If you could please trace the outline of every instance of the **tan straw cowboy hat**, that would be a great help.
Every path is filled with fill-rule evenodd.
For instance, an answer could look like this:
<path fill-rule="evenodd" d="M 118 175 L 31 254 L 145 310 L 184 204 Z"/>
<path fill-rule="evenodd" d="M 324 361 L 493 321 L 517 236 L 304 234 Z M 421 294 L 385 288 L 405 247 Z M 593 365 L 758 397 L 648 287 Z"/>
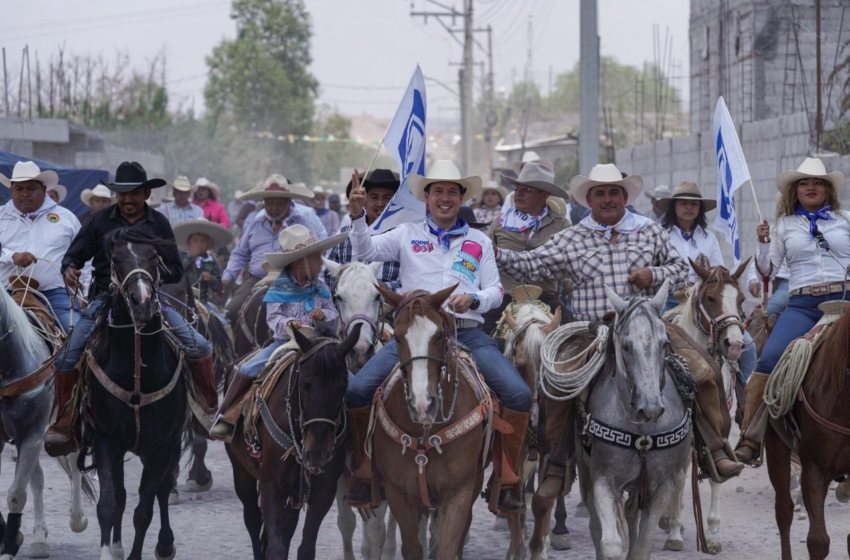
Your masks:
<path fill-rule="evenodd" d="M 287 179 L 283 176 L 279 174 L 273 174 L 266 179 L 263 183 L 243 194 L 239 199 L 256 201 L 270 198 L 311 199 L 314 197 L 314 193 L 309 189 L 303 186 L 293 184 L 289 184 Z"/>
<path fill-rule="evenodd" d="M 111 203 L 115 203 L 117 199 L 112 193 L 109 188 L 102 184 L 98 184 L 92 189 L 83 189 L 80 195 L 81 201 L 87 206 L 91 207 L 90 201 L 92 197 L 110 198 Z"/>
<path fill-rule="evenodd" d="M 191 183 L 187 176 L 178 176 L 172 183 L 172 190 L 177 190 L 183 192 L 194 192 L 196 189 Z"/>
<path fill-rule="evenodd" d="M 211 238 L 212 243 L 210 249 L 215 250 L 227 245 L 235 238 L 232 232 L 220 224 L 202 218 L 200 219 L 193 219 L 180 222 L 172 227 L 177 245 L 180 249 L 188 247 L 189 237 L 194 234 L 204 234 Z"/>
<path fill-rule="evenodd" d="M 476 176 L 463 177 L 455 164 L 449 160 L 436 160 L 428 171 L 427 175 L 423 176 L 418 174 L 410 174 L 407 179 L 410 190 L 414 197 L 421 201 L 425 202 L 425 189 L 433 183 L 444 182 L 449 182 L 458 184 L 465 190 L 462 201 L 465 202 L 471 199 L 477 195 L 481 188 L 482 182 L 480 177 Z"/>
<path fill-rule="evenodd" d="M 580 205 L 587 207 L 587 195 L 591 188 L 601 185 L 617 185 L 624 188 L 630 201 L 636 200 L 643 188 L 643 181 L 641 177 L 636 175 L 629 175 L 624 178 L 615 164 L 597 164 L 591 170 L 589 176 L 574 176 L 570 183 L 570 188 L 573 200 Z"/>
<path fill-rule="evenodd" d="M 692 200 L 701 202 L 706 212 L 715 209 L 717 204 L 716 200 L 708 199 L 703 198 L 697 184 L 687 181 L 679 184 L 675 187 L 671 196 L 660 199 L 656 203 L 659 209 L 666 212 L 671 203 L 677 200 Z"/>
<path fill-rule="evenodd" d="M 205 187 L 211 190 L 214 194 L 216 198 L 220 198 L 220 189 L 218 185 L 210 181 L 207 178 L 201 177 L 196 180 L 194 186 L 195 192 L 200 187 Z"/>
<path fill-rule="evenodd" d="M 777 188 L 781 193 L 785 193 L 789 186 L 796 184 L 800 179 L 809 178 L 818 178 L 829 181 L 832 185 L 837 193 L 843 189 L 845 182 L 845 177 L 843 173 L 839 171 L 828 173 L 821 159 L 817 158 L 806 158 L 805 160 L 796 171 L 785 171 L 780 174 L 777 179 Z"/>
<path fill-rule="evenodd" d="M 508 193 L 506 188 L 499 185 L 496 181 L 490 180 L 483 184 L 481 189 L 480 196 L 482 197 L 488 192 L 495 192 L 499 194 L 503 204 Z"/>
<path fill-rule="evenodd" d="M 279 234 L 278 239 L 281 250 L 279 253 L 265 253 L 265 259 L 272 268 L 281 270 L 298 259 L 317 252 L 322 252 L 341 243 L 348 238 L 348 232 L 336 235 L 320 241 L 311 230 L 300 224 L 296 224 L 286 228 Z"/>
<path fill-rule="evenodd" d="M 561 188 L 554 184 L 555 176 L 553 164 L 549 160 L 539 159 L 534 161 L 524 162 L 515 162 L 511 167 L 517 175 L 516 179 L 502 173 L 502 177 L 504 181 L 515 186 L 518 185 L 524 185 L 541 190 L 555 196 L 563 198 L 568 197 L 567 193 Z"/>
<path fill-rule="evenodd" d="M 11 189 L 11 182 L 40 181 L 48 191 L 57 185 L 59 180 L 56 172 L 51 170 L 41 171 L 37 164 L 31 161 L 19 161 L 14 166 L 11 178 L 7 178 L 4 174 L 0 174 L 0 183 Z"/>

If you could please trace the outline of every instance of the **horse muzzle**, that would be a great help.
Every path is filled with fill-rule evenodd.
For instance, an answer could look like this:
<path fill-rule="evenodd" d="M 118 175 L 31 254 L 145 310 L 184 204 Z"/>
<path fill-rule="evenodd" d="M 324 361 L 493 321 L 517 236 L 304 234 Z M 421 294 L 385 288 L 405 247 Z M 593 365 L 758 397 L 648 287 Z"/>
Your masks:
<path fill-rule="evenodd" d="M 722 352 L 725 358 L 733 361 L 739 359 L 744 349 L 744 344 L 743 340 L 731 340 L 727 338 L 722 341 Z"/>

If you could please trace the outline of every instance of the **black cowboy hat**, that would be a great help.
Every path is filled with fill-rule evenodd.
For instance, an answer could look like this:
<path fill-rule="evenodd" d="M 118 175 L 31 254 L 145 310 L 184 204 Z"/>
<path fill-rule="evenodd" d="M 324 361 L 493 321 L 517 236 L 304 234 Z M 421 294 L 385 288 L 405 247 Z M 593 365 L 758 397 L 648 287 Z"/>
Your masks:
<path fill-rule="evenodd" d="M 365 180 L 361 176 L 361 186 L 367 191 L 373 188 L 381 188 L 390 190 L 396 192 L 400 186 L 400 180 L 398 174 L 388 169 L 383 169 L 379 168 L 371 171 Z M 346 197 L 349 197 L 352 187 L 352 181 L 349 181 L 346 190 Z"/>
<path fill-rule="evenodd" d="M 470 228 L 477 229 L 485 227 L 490 225 L 490 223 L 484 223 L 478 222 L 473 209 L 468 206 L 461 206 L 458 213 L 458 217 L 464 220 L 468 224 Z"/>
<path fill-rule="evenodd" d="M 115 180 L 109 184 L 101 182 L 117 193 L 127 193 L 140 188 L 157 188 L 165 185 L 166 181 L 162 179 L 147 179 L 147 174 L 142 165 L 137 162 L 122 162 L 118 167 L 115 174 Z"/>

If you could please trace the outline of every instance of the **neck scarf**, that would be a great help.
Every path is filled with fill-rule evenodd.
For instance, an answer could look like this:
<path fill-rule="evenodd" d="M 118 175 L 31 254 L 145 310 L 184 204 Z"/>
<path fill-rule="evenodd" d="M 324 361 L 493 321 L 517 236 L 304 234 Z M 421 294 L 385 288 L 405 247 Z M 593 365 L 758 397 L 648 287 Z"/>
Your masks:
<path fill-rule="evenodd" d="M 640 232 L 643 228 L 653 223 L 651 219 L 632 212 L 626 209 L 625 214 L 621 220 L 616 224 L 612 226 L 608 226 L 600 224 L 593 220 L 592 215 L 587 216 L 581 220 L 580 224 L 594 231 L 604 231 L 605 240 L 610 240 L 612 233 L 625 234 Z"/>
<path fill-rule="evenodd" d="M 809 229 L 812 236 L 814 239 L 814 233 L 817 229 L 817 220 L 820 219 L 827 221 L 834 219 L 828 214 L 831 210 L 831 206 L 827 203 L 815 212 L 808 212 L 799 204 L 798 204 L 795 211 L 796 215 L 804 216 L 808 218 L 809 222 Z"/>
<path fill-rule="evenodd" d="M 21 216 L 30 220 L 31 221 L 35 221 L 39 217 L 52 209 L 57 205 L 49 196 L 45 195 L 44 201 L 39 209 L 34 212 L 28 213 L 20 212 Z"/>
<path fill-rule="evenodd" d="M 448 252 L 449 248 L 450 248 L 451 238 L 465 235 L 470 230 L 468 225 L 462 218 L 457 218 L 455 225 L 451 228 L 447 230 L 441 228 L 434 223 L 430 216 L 426 216 L 426 223 L 431 233 L 437 237 L 438 244 L 443 250 L 443 252 Z"/>
<path fill-rule="evenodd" d="M 322 216 L 328 213 L 329 213 L 330 210 L 327 208 L 324 208 L 316 210 L 316 214 L 321 217 Z"/>
<path fill-rule="evenodd" d="M 272 284 L 263 299 L 263 303 L 302 303 L 304 311 L 308 313 L 314 309 L 316 297 L 330 299 L 331 296 L 327 288 L 316 280 L 312 280 L 308 286 L 302 286 L 291 276 L 287 270 L 284 270 Z"/>
<path fill-rule="evenodd" d="M 501 227 L 506 231 L 521 232 L 530 231 L 532 235 L 540 226 L 543 219 L 549 214 L 548 206 L 544 205 L 542 212 L 537 216 L 532 216 L 526 213 L 520 211 L 513 207 L 507 210 L 502 216 L 499 221 Z"/>

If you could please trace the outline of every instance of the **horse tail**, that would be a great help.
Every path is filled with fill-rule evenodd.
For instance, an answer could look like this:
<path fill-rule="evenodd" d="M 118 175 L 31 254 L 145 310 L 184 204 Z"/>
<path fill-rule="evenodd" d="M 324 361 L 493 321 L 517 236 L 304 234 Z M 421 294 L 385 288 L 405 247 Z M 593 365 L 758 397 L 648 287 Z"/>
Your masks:
<path fill-rule="evenodd" d="M 91 503 L 95 503 L 97 499 L 96 491 L 91 478 L 88 474 L 82 473 L 81 482 L 81 488 L 87 500 Z M 74 478 L 71 469 L 71 462 L 67 456 L 63 456 L 55 458 L 56 461 L 69 478 L 70 479 Z"/>

